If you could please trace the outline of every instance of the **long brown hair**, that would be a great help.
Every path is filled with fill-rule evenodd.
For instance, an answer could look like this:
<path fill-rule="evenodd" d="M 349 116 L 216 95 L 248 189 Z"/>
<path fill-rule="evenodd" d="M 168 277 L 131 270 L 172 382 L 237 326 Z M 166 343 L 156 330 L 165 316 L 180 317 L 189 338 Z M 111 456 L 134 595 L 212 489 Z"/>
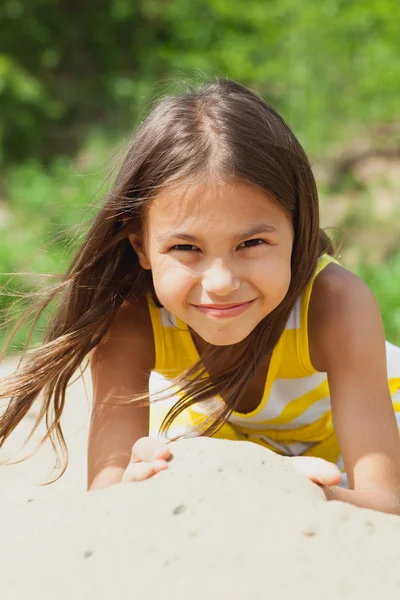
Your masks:
<path fill-rule="evenodd" d="M 41 394 L 42 406 L 34 427 L 45 417 L 47 430 L 42 442 L 49 438 L 56 450 L 60 447 L 65 458 L 67 454 L 60 421 L 65 402 L 67 384 L 87 354 L 96 346 L 105 334 L 122 302 L 132 295 L 137 297 L 154 291 L 150 273 L 142 269 L 127 236 L 140 230 L 146 207 L 160 188 L 175 181 L 213 177 L 223 180 L 237 178 L 257 185 L 278 201 L 291 216 L 294 232 L 294 241 L 291 261 L 292 275 L 289 290 L 280 305 L 260 323 L 246 339 L 235 347 L 215 347 L 210 350 L 209 360 L 224 358 L 225 369 L 216 377 L 207 377 L 202 359 L 175 381 L 181 389 L 180 398 L 171 409 L 161 427 L 165 432 L 181 411 L 195 403 L 219 394 L 224 399 L 201 427 L 202 435 L 212 434 L 223 424 L 238 404 L 243 390 L 257 368 L 272 352 L 282 333 L 294 303 L 314 273 L 318 256 L 325 252 L 334 253 L 329 239 L 319 227 L 319 212 L 317 191 L 310 164 L 302 147 L 282 117 L 256 94 L 236 82 L 222 79 L 177 96 L 164 98 L 152 111 L 133 137 L 114 183 L 62 281 L 48 295 L 37 310 L 37 320 L 53 300 L 58 300 L 58 307 L 49 323 L 43 344 L 21 368 L 3 381 L 0 398 L 10 398 L 8 406 L 0 421 L 0 448 Z"/>

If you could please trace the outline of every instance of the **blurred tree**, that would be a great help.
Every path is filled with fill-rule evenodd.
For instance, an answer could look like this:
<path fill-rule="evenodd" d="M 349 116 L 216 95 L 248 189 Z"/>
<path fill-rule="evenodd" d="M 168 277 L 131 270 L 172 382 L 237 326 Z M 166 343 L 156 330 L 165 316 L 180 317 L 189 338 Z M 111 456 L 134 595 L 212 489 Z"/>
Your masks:
<path fill-rule="evenodd" d="M 143 10 L 145 2 L 125 0 L 101 0 L 82 2 L 78 0 L 32 0 L 28 3 L 21 0 L 4 0 L 0 6 L 0 100 L 1 104 L 0 129 L 3 162 L 20 161 L 32 156 L 47 162 L 54 153 L 70 154 L 75 152 L 90 127 L 95 123 L 108 123 L 118 110 L 126 113 L 138 93 L 146 73 L 156 76 L 161 64 L 151 50 L 157 48 L 164 35 L 162 21 Z"/>
<path fill-rule="evenodd" d="M 281 111 L 303 141 L 315 151 L 322 152 L 334 141 L 349 141 L 353 136 L 376 125 L 389 123 L 398 116 L 398 82 L 400 78 L 400 51 L 398 41 L 400 6 L 397 0 L 367 0 L 351 2 L 347 0 L 302 0 L 250 0 L 233 4 L 226 0 L 87 0 L 3 0 L 0 6 L 0 148 L 3 163 L 17 162 L 33 156 L 46 163 L 53 153 L 75 153 L 90 126 L 98 122 L 118 129 L 135 119 L 140 110 L 161 87 L 193 77 L 225 76 L 236 79 L 258 90 Z"/>

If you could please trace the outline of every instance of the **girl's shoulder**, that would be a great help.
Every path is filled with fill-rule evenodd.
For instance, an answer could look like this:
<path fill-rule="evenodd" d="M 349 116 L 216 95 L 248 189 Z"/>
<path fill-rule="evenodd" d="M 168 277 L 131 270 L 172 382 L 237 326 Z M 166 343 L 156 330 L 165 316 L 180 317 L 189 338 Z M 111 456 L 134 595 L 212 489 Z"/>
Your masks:
<path fill-rule="evenodd" d="M 114 358 L 123 357 L 124 363 L 128 357 L 137 364 L 139 363 L 147 370 L 153 370 L 155 357 L 153 333 L 147 298 L 134 298 L 132 297 L 124 300 L 115 315 L 109 328 L 99 343 L 94 349 L 95 353 L 108 354 L 112 354 Z"/>
<path fill-rule="evenodd" d="M 308 331 L 310 356 L 313 366 L 319 371 L 327 371 L 326 365 L 329 361 L 328 355 L 332 352 L 342 351 L 347 342 L 354 343 L 358 336 L 359 331 L 368 327 L 372 319 L 380 321 L 379 309 L 373 293 L 363 280 L 336 262 L 330 262 L 318 273 L 313 282 L 308 312 Z"/>
<path fill-rule="evenodd" d="M 341 265 L 336 261 L 331 261 L 322 269 L 317 273 L 312 286 L 309 311 L 310 311 L 310 317 L 320 316 L 324 313 L 333 312 L 334 315 L 343 310 L 349 310 L 356 303 L 363 302 L 374 297 L 372 292 L 366 283 L 359 277 Z"/>

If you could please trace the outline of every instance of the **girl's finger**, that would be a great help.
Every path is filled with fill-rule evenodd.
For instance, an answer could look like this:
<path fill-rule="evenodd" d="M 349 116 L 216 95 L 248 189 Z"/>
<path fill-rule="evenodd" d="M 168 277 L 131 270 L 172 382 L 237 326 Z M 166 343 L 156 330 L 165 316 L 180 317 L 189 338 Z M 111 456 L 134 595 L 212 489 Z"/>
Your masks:
<path fill-rule="evenodd" d="M 127 482 L 142 481 L 147 479 L 151 477 L 157 473 L 168 468 L 168 463 L 163 460 L 156 460 L 152 462 L 138 462 L 130 463 L 124 473 L 122 478 L 122 482 Z"/>
<path fill-rule="evenodd" d="M 171 456 L 171 453 L 164 442 L 147 437 L 139 439 L 134 445 L 132 449 L 132 455 L 131 462 L 137 462 L 142 461 L 149 462 L 158 459 L 168 460 Z"/>
<path fill-rule="evenodd" d="M 291 461 L 294 467 L 305 476 L 315 483 L 322 485 L 335 485 L 341 481 L 341 473 L 338 467 L 334 464 L 319 458 L 313 457 L 300 457 L 291 457 Z"/>

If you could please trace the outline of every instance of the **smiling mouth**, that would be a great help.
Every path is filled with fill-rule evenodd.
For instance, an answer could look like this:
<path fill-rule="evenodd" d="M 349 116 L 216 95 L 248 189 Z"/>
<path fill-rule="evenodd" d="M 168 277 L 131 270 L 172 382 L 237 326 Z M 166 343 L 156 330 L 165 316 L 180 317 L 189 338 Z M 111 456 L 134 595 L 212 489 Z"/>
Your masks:
<path fill-rule="evenodd" d="M 192 305 L 197 309 L 204 314 L 211 317 L 220 318 L 224 318 L 236 316 L 246 311 L 255 301 L 255 299 L 249 301 L 241 303 L 229 304 L 214 304 Z"/>

